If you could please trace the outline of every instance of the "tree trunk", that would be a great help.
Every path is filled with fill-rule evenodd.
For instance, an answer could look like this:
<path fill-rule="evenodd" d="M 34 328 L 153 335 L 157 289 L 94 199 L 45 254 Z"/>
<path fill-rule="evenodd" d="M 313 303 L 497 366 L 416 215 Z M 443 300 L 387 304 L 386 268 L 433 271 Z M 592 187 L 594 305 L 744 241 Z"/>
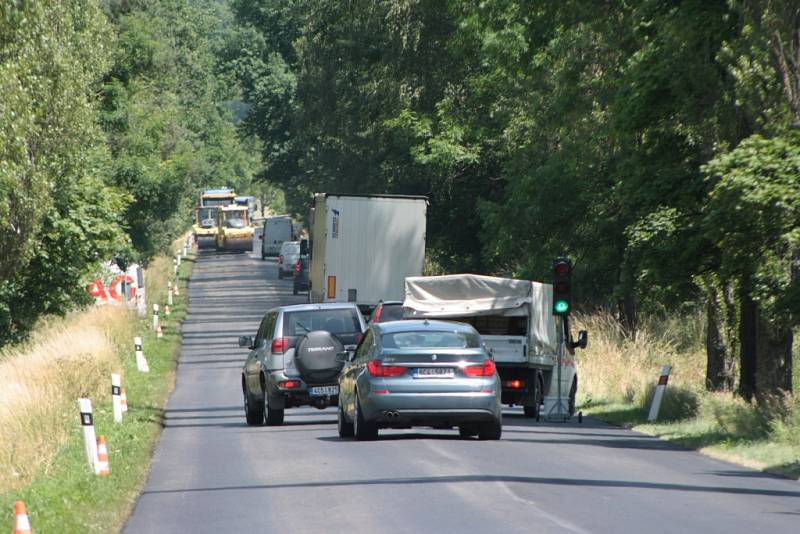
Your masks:
<path fill-rule="evenodd" d="M 707 361 L 706 376 L 706 388 L 710 391 L 718 391 L 725 390 L 727 386 L 725 374 L 726 352 L 726 347 L 719 328 L 720 316 L 718 312 L 715 291 L 711 290 L 707 305 L 707 319 L 706 342 Z"/>
<path fill-rule="evenodd" d="M 756 391 L 756 372 L 757 326 L 758 304 L 744 293 L 741 300 L 740 327 L 741 360 L 739 392 L 748 402 L 751 401 Z"/>
<path fill-rule="evenodd" d="M 635 297 L 631 295 L 627 295 L 618 302 L 619 320 L 627 334 L 632 335 L 635 333 L 638 326 L 638 309 Z"/>
<path fill-rule="evenodd" d="M 708 391 L 733 391 L 736 381 L 736 374 L 738 366 L 738 337 L 736 328 L 738 324 L 736 294 L 733 287 L 729 284 L 721 288 L 709 284 L 707 296 L 707 310 L 706 350 L 707 354 L 706 385 Z"/>
<path fill-rule="evenodd" d="M 777 325 L 766 320 L 763 314 L 759 314 L 757 330 L 756 348 L 756 395 L 773 395 L 792 391 L 792 350 L 793 336 L 791 328 L 784 325 Z"/>

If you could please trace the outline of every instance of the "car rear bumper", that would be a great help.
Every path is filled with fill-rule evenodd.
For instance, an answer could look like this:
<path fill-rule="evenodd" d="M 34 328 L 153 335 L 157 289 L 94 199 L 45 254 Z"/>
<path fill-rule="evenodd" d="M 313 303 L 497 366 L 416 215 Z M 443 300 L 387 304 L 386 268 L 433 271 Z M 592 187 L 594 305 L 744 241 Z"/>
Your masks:
<path fill-rule="evenodd" d="M 310 395 L 309 391 L 309 387 L 327 386 L 339 386 L 336 382 L 308 385 L 305 381 L 300 378 L 295 376 L 289 377 L 282 371 L 274 371 L 269 374 L 267 385 L 268 394 L 274 397 L 284 397 L 286 402 L 286 407 L 301 406 L 305 406 L 310 405 L 322 408 L 329 406 L 335 406 L 338 401 L 338 394 L 331 395 L 315 396 Z M 288 388 L 282 387 L 281 383 L 289 380 L 300 381 L 299 387 Z"/>
<path fill-rule="evenodd" d="M 427 425 L 448 425 L 453 426 L 463 423 L 491 421 L 500 419 L 502 410 L 496 393 L 439 393 L 431 394 L 409 393 L 387 393 L 383 394 L 372 392 L 361 400 L 361 406 L 365 419 L 382 424 L 402 426 Z"/>

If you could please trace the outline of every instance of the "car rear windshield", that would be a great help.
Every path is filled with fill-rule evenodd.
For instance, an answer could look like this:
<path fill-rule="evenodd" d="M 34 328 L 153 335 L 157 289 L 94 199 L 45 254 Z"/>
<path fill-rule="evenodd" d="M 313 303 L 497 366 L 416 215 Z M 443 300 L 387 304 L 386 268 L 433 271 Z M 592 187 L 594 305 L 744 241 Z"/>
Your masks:
<path fill-rule="evenodd" d="M 426 331 L 410 331 L 391 333 L 382 335 L 381 340 L 384 348 L 411 349 L 450 348 L 479 348 L 481 345 L 479 334 L 448 331 Z"/>
<path fill-rule="evenodd" d="M 283 323 L 283 335 L 287 337 L 294 336 L 299 336 L 312 331 L 325 330 L 333 334 L 344 334 L 361 333 L 360 324 L 357 317 L 357 310 L 351 309 L 317 309 L 313 310 L 295 311 L 285 313 Z"/>
<path fill-rule="evenodd" d="M 284 243 L 283 248 L 284 246 L 284 252 L 287 253 L 299 253 L 300 248 L 299 244 L 288 244 Z"/>
<path fill-rule="evenodd" d="M 403 306 L 400 304 L 396 305 L 384 305 L 381 312 L 380 317 L 380 322 L 394 321 L 403 319 Z"/>

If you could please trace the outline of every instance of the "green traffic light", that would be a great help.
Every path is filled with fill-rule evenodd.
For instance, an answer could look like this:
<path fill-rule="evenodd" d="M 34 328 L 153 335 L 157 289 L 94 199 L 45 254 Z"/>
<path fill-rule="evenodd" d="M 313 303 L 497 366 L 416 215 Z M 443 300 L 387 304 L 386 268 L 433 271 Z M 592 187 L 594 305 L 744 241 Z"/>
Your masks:
<path fill-rule="evenodd" d="M 569 310 L 569 303 L 565 300 L 557 300 L 554 304 L 554 309 L 557 314 L 566 314 Z"/>

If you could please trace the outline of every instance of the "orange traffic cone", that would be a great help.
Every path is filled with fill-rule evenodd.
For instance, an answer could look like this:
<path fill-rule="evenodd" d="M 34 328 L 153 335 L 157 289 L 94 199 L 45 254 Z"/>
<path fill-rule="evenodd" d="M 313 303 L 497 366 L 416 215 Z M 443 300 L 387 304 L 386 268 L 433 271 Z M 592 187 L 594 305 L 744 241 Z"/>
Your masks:
<path fill-rule="evenodd" d="M 108 450 L 106 445 L 104 436 L 102 434 L 98 439 L 98 455 L 97 474 L 103 476 L 109 475 L 110 471 L 109 459 L 108 454 Z"/>
<path fill-rule="evenodd" d="M 170 306 L 166 304 L 164 312 L 165 316 L 170 316 L 171 314 Z"/>
<path fill-rule="evenodd" d="M 156 332 L 157 338 L 161 338 L 163 337 L 163 333 L 162 328 L 160 323 L 159 322 Z"/>
<path fill-rule="evenodd" d="M 121 390 L 120 399 L 123 413 L 128 411 L 127 396 L 124 388 L 121 388 Z"/>
<path fill-rule="evenodd" d="M 30 534 L 32 532 L 29 519 L 24 502 L 20 501 L 16 501 L 14 506 L 15 510 L 15 519 L 12 534 Z"/>

